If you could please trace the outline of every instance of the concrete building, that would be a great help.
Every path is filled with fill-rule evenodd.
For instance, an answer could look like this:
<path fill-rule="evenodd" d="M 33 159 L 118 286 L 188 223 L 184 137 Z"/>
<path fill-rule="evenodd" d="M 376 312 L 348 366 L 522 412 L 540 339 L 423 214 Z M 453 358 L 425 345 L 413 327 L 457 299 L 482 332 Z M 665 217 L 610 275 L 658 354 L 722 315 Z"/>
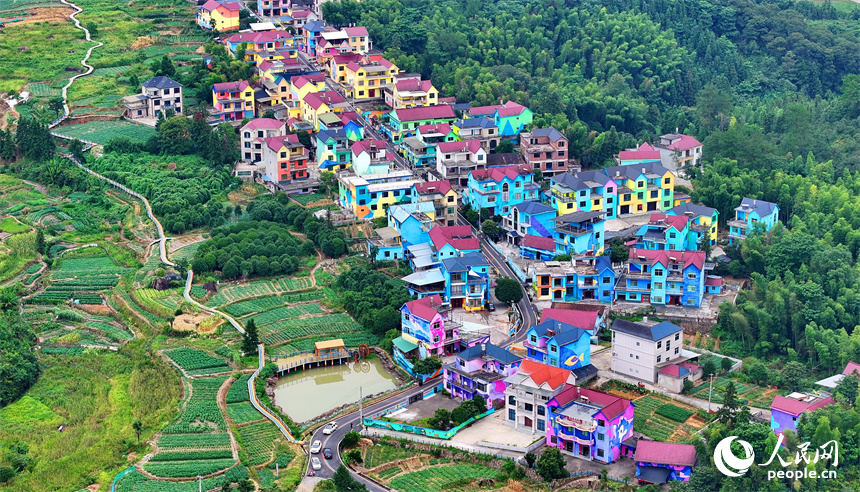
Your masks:
<path fill-rule="evenodd" d="M 653 384 L 657 381 L 657 374 L 664 367 L 676 362 L 681 362 L 685 361 L 681 352 L 684 341 L 684 333 L 681 327 L 669 322 L 663 322 L 656 324 L 647 323 L 647 318 L 640 323 L 631 322 L 621 319 L 616 319 L 611 326 L 612 336 L 612 354 L 611 367 L 612 371 L 617 373 Z"/>
<path fill-rule="evenodd" d="M 165 76 L 157 76 L 143 82 L 140 94 L 124 97 L 122 101 L 126 109 L 126 117 L 131 119 L 146 118 L 156 118 L 164 111 L 171 109 L 177 114 L 182 114 L 183 108 L 183 85 Z"/>
<path fill-rule="evenodd" d="M 520 135 L 520 148 L 528 164 L 534 169 L 543 171 L 544 176 L 550 177 L 558 173 L 563 173 L 568 170 L 569 150 L 568 139 L 559 131 L 552 127 L 548 127 L 525 132 Z"/>
<path fill-rule="evenodd" d="M 505 379 L 518 371 L 522 358 L 502 348 L 489 343 L 480 343 L 460 352 L 453 363 L 444 367 L 444 378 L 446 390 L 450 392 L 453 397 L 466 401 L 471 400 L 475 395 L 479 395 L 486 399 L 489 408 L 495 403 L 504 401 L 507 385 Z"/>
<path fill-rule="evenodd" d="M 741 240 L 745 239 L 749 231 L 756 227 L 761 228 L 765 231 L 769 231 L 779 220 L 779 206 L 775 203 L 744 197 L 739 207 L 735 208 L 735 218 L 727 222 L 729 229 L 729 244 L 738 244 Z"/>
<path fill-rule="evenodd" d="M 505 399 L 506 423 L 519 431 L 534 434 L 546 434 L 549 417 L 547 407 L 548 402 L 564 390 L 565 385 L 574 385 L 575 377 L 571 371 L 529 360 L 523 360 L 516 374 L 507 377 L 504 381 L 507 385 L 505 392 Z"/>
<path fill-rule="evenodd" d="M 774 433 L 778 435 L 789 429 L 796 434 L 797 428 L 797 422 L 803 412 L 812 412 L 831 404 L 835 403 L 832 397 L 801 392 L 794 392 L 786 396 L 776 395 L 770 406 L 771 414 L 771 428 Z"/>
<path fill-rule="evenodd" d="M 285 136 L 287 132 L 285 123 L 275 119 L 269 118 L 257 118 L 252 120 L 240 129 L 240 139 L 241 157 L 242 161 L 249 163 L 260 162 L 263 158 L 265 139 L 274 137 Z"/>

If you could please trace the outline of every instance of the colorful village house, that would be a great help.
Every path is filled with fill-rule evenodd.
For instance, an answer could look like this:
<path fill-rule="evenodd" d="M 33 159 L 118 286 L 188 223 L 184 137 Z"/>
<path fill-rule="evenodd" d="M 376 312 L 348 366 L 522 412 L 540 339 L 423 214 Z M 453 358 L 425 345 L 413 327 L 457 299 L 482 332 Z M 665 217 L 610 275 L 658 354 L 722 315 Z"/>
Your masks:
<path fill-rule="evenodd" d="M 312 92 L 308 93 L 304 98 L 301 105 L 302 114 L 302 118 L 313 126 L 314 131 L 319 131 L 319 117 L 323 114 L 331 112 L 338 113 L 342 113 L 348 108 L 348 104 L 342 95 L 335 91 L 327 90 L 328 91 Z"/>
<path fill-rule="evenodd" d="M 706 237 L 711 245 L 715 245 L 717 241 L 719 212 L 714 208 L 709 207 L 699 204 L 695 204 L 687 202 L 676 206 L 666 212 L 667 215 L 674 215 L 687 217 L 689 221 L 689 233 L 692 238 L 688 243 L 700 244 Z"/>
<path fill-rule="evenodd" d="M 571 371 L 575 377 L 574 384 L 583 384 L 597 375 L 597 369 L 590 362 L 590 348 L 591 333 L 587 330 L 552 319 L 547 320 L 529 329 L 526 334 L 526 340 L 522 343 L 527 350 L 527 357 L 532 360 Z"/>
<path fill-rule="evenodd" d="M 566 261 L 545 261 L 529 265 L 528 272 L 532 280 L 532 285 L 535 291 L 535 299 L 540 301 L 549 300 L 560 302 L 567 302 L 585 300 L 597 300 L 603 302 L 611 302 L 614 297 L 615 274 L 608 256 L 600 256 L 580 257 Z"/>
<path fill-rule="evenodd" d="M 234 82 L 217 83 L 213 85 L 213 105 L 215 109 L 214 116 L 223 121 L 240 121 L 245 118 L 253 118 L 255 105 L 255 93 L 253 89 L 247 81 L 238 81 Z"/>
<path fill-rule="evenodd" d="M 806 412 L 812 412 L 835 403 L 832 397 L 802 392 L 793 392 L 786 396 L 776 395 L 770 406 L 771 414 L 771 421 L 770 425 L 772 430 L 777 436 L 788 430 L 797 433 L 797 422 L 802 414 Z"/>
<path fill-rule="evenodd" d="M 405 138 L 411 136 L 415 136 L 419 126 L 425 125 L 442 124 L 448 124 L 452 123 L 457 119 L 451 106 L 447 105 L 436 105 L 434 106 L 393 109 L 389 114 L 388 122 L 383 124 L 380 129 L 392 143 L 399 144 Z"/>
<path fill-rule="evenodd" d="M 658 164 L 662 163 L 660 152 L 648 143 L 646 141 L 637 148 L 632 150 L 620 151 L 617 161 L 621 166 L 658 163 Z"/>
<path fill-rule="evenodd" d="M 434 167 L 436 160 L 436 152 L 438 143 L 445 142 L 453 142 L 457 140 L 457 137 L 449 124 L 420 125 L 415 136 L 404 138 L 399 145 L 401 153 L 414 167 Z"/>
<path fill-rule="evenodd" d="M 389 156 L 386 141 L 382 140 L 362 140 L 352 144 L 351 151 L 352 168 L 355 173 L 361 176 L 364 175 L 386 173 L 391 166 L 393 159 Z"/>
<path fill-rule="evenodd" d="M 616 288 L 616 301 L 637 302 L 656 305 L 700 306 L 705 292 L 705 281 L 714 265 L 705 261 L 705 253 L 701 251 L 672 251 L 650 250 L 632 248 L 629 253 L 629 258 L 622 268 L 622 273 Z"/>
<path fill-rule="evenodd" d="M 463 308 L 468 311 L 483 310 L 485 305 L 489 300 L 489 263 L 481 252 L 470 252 L 462 255 L 441 260 L 443 277 L 445 281 L 445 297 L 448 303 L 454 308 Z"/>
<path fill-rule="evenodd" d="M 529 234 L 525 234 L 519 241 L 519 248 L 520 256 L 526 259 L 548 261 L 557 256 L 556 249 L 556 243 L 554 239 L 550 237 L 537 236 Z"/>
<path fill-rule="evenodd" d="M 419 346 L 419 355 L 422 359 L 432 356 L 440 356 L 449 355 L 460 352 L 461 348 L 459 331 L 463 324 L 445 316 L 451 312 L 450 307 L 443 304 L 441 296 L 435 295 L 407 302 L 401 308 L 401 337 Z"/>
<path fill-rule="evenodd" d="M 487 402 L 487 408 L 491 408 L 495 402 L 504 402 L 506 386 L 505 379 L 516 372 L 523 358 L 491 343 L 481 343 L 465 349 L 460 352 L 453 363 L 444 367 L 444 379 L 445 389 L 455 398 L 467 401 L 478 395 L 482 396 Z"/>
<path fill-rule="evenodd" d="M 300 142 L 296 134 L 281 136 L 271 137 L 265 139 L 263 163 L 265 171 L 264 179 L 282 184 L 309 179 L 308 162 L 308 151 Z"/>
<path fill-rule="evenodd" d="M 239 15 L 242 8 L 238 2 L 222 2 L 215 0 L 207 0 L 198 10 L 196 16 L 196 23 L 203 28 L 209 30 L 216 30 L 221 32 L 239 29 L 240 24 Z"/>
<path fill-rule="evenodd" d="M 633 430 L 635 405 L 629 400 L 600 391 L 565 383 L 564 389 L 546 403 L 548 417 L 551 425 L 547 427 L 546 438 L 546 445 L 558 448 L 562 453 L 586 460 L 612 463 L 621 457 L 622 442 L 632 436 Z"/>
<path fill-rule="evenodd" d="M 325 24 L 324 21 L 318 20 L 309 20 L 303 27 L 300 42 L 300 49 L 305 53 L 313 57 L 316 55 L 316 41 L 325 28 Z"/>
<path fill-rule="evenodd" d="M 477 140 L 481 142 L 481 146 L 488 152 L 494 149 L 499 145 L 501 138 L 499 130 L 495 122 L 492 118 L 484 117 L 459 119 L 453 123 L 453 129 L 456 135 L 459 140 Z"/>
<path fill-rule="evenodd" d="M 526 359 L 522 361 L 516 373 L 509 376 L 504 380 L 507 385 L 505 395 L 506 424 L 513 427 L 518 431 L 526 433 L 545 435 L 548 427 L 552 425 L 550 420 L 551 416 L 547 408 L 548 402 L 564 390 L 566 384 L 573 384 L 575 377 L 571 371 L 551 366 Z"/>
<path fill-rule="evenodd" d="M 560 173 L 565 173 L 568 169 L 568 162 L 570 158 L 568 140 L 562 133 L 553 127 L 534 129 L 520 134 L 520 149 L 527 162 L 533 169 L 541 171 L 545 177 L 551 177 Z"/>
<path fill-rule="evenodd" d="M 183 85 L 165 76 L 155 76 L 142 83 L 140 94 L 124 97 L 122 101 L 126 109 L 125 116 L 130 119 L 145 118 L 157 118 L 164 111 L 171 108 L 177 114 L 182 114 L 183 108 Z"/>
<path fill-rule="evenodd" d="M 641 226 L 635 236 L 635 247 L 639 249 L 654 250 L 695 250 L 699 247 L 695 242 L 695 236 L 690 237 L 689 221 L 686 216 L 659 214 L 651 214 L 649 222 Z"/>
<path fill-rule="evenodd" d="M 375 174 L 358 175 L 351 169 L 338 171 L 336 177 L 339 189 L 339 197 L 341 206 L 350 210 L 360 219 L 369 219 L 385 217 L 387 208 L 406 198 L 412 186 L 420 180 L 415 179 L 411 171 L 405 170 L 398 170 Z"/>
<path fill-rule="evenodd" d="M 636 462 L 636 478 L 640 484 L 645 483 L 664 484 L 670 481 L 689 481 L 692 470 L 698 460 L 694 445 L 661 442 L 641 439 L 637 442 L 634 458 Z"/>
<path fill-rule="evenodd" d="M 454 190 L 448 180 L 441 180 L 439 181 L 429 181 L 415 184 L 410 192 L 410 199 L 412 203 L 425 202 L 432 202 L 436 213 L 435 218 L 436 225 L 443 226 L 455 226 L 457 219 L 457 212 L 459 205 L 459 196 L 456 190 Z"/>
<path fill-rule="evenodd" d="M 735 208 L 735 216 L 734 220 L 729 220 L 727 224 L 729 227 L 729 244 L 737 244 L 747 236 L 748 232 L 754 228 L 760 228 L 765 231 L 769 231 L 779 220 L 779 206 L 774 203 L 761 200 L 746 198 L 743 199 L 739 207 Z"/>
<path fill-rule="evenodd" d="M 507 241 L 512 244 L 518 244 L 523 236 L 532 235 L 552 239 L 554 235 L 556 212 L 552 207 L 538 202 L 530 201 L 517 204 L 511 208 L 511 212 L 503 217 L 502 228 L 508 232 Z"/>
<path fill-rule="evenodd" d="M 553 228 L 558 254 L 583 255 L 590 256 L 601 255 L 604 249 L 605 241 L 604 231 L 605 227 L 604 212 L 599 211 L 581 211 L 569 213 L 550 219 L 554 224 Z"/>
<path fill-rule="evenodd" d="M 265 139 L 273 137 L 283 136 L 287 134 L 285 123 L 275 119 L 269 118 L 255 118 L 242 127 L 239 132 L 240 137 L 241 157 L 242 161 L 250 163 L 263 161 L 263 148 L 265 144 Z"/>
<path fill-rule="evenodd" d="M 367 239 L 368 256 L 377 261 L 397 260 L 403 258 L 403 250 L 402 237 L 398 231 L 392 227 L 374 228 L 374 235 Z"/>
<path fill-rule="evenodd" d="M 272 17 L 277 18 L 287 14 L 291 6 L 291 0 L 257 0 L 257 12 L 259 16 L 266 18 L 270 18 Z"/>
<path fill-rule="evenodd" d="M 460 256 L 467 253 L 480 252 L 481 248 L 480 241 L 473 235 L 471 226 L 467 225 L 461 226 L 435 226 L 429 231 L 429 236 L 432 247 L 436 257 L 439 261 L 449 258 Z"/>
<path fill-rule="evenodd" d="M 675 132 L 674 134 L 667 134 L 660 136 L 660 142 L 654 145 L 658 149 L 671 152 L 671 156 L 679 166 L 697 166 L 702 156 L 703 144 L 693 137 Z"/>
<path fill-rule="evenodd" d="M 560 321 L 589 331 L 593 343 L 597 343 L 600 330 L 606 326 L 606 315 L 608 311 L 606 305 L 586 303 L 553 302 L 551 308 L 546 308 L 541 311 L 541 323 L 550 320 Z"/>
<path fill-rule="evenodd" d="M 514 139 L 523 131 L 524 127 L 531 124 L 533 119 L 533 112 L 526 107 L 512 101 L 508 101 L 501 105 L 482 106 L 469 108 L 463 115 L 468 118 L 485 117 L 492 118 L 502 137 L 512 137 Z"/>
<path fill-rule="evenodd" d="M 316 135 L 316 155 L 318 167 L 322 170 L 335 171 L 348 168 L 351 163 L 351 143 L 345 130 L 341 128 L 334 130 L 327 130 L 319 131 Z"/>
<path fill-rule="evenodd" d="M 383 89 L 393 83 L 394 78 L 399 72 L 399 68 L 391 62 L 383 58 L 376 62 L 370 62 L 361 64 L 354 62 L 347 64 L 345 72 L 345 87 L 347 96 L 359 102 L 383 98 Z"/>
<path fill-rule="evenodd" d="M 468 187 L 471 172 L 485 169 L 487 165 L 487 152 L 476 139 L 457 142 L 440 142 L 436 148 L 436 170 L 443 178 L 448 179 L 456 186 Z M 468 196 L 464 196 L 464 200 L 468 200 Z"/>
<path fill-rule="evenodd" d="M 231 55 L 236 55 L 240 47 L 245 47 L 244 60 L 256 65 L 265 60 L 279 60 L 297 58 L 298 54 L 298 49 L 295 43 L 295 36 L 287 30 L 274 30 L 261 32 L 241 32 L 228 37 L 223 43 Z"/>
<path fill-rule="evenodd" d="M 506 216 L 511 213 L 512 207 L 525 202 L 538 200 L 539 185 L 533 181 L 532 171 L 526 164 L 517 166 L 506 166 L 469 171 L 467 195 L 466 197 L 473 210 L 488 209 L 492 215 Z M 478 143 L 477 141 L 470 141 L 471 145 Z M 440 144 L 440 152 L 442 149 L 444 144 Z"/>
<path fill-rule="evenodd" d="M 590 212 L 603 211 L 608 219 L 616 217 L 617 189 L 615 182 L 608 177 L 603 170 L 593 170 L 591 171 L 582 171 L 575 174 L 567 173 L 557 174 L 550 178 L 550 187 L 547 195 L 548 203 L 556 209 L 558 215 L 562 215 L 580 211 Z"/>
<path fill-rule="evenodd" d="M 298 102 L 300 108 L 301 103 L 308 94 L 312 93 L 321 92 L 326 90 L 325 81 L 325 74 L 305 74 L 289 79 L 290 88 L 289 90 L 291 99 Z"/>
<path fill-rule="evenodd" d="M 384 103 L 393 109 L 407 108 L 421 106 L 428 106 L 438 104 L 439 98 L 439 93 L 430 80 L 421 80 L 420 76 L 414 76 L 410 77 L 403 77 L 395 79 L 392 83 L 383 89 Z"/>

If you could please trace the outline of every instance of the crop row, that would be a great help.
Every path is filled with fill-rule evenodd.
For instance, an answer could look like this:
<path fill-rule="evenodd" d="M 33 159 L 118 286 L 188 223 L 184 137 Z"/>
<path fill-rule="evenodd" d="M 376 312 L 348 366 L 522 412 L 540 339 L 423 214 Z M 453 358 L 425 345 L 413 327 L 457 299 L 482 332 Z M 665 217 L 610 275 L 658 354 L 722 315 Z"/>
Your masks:
<path fill-rule="evenodd" d="M 294 320 L 285 320 L 267 325 L 260 332 L 264 334 L 260 341 L 268 346 L 300 338 L 326 334 L 339 335 L 358 331 L 362 328 L 344 314 L 334 314 Z"/>
<path fill-rule="evenodd" d="M 250 373 L 242 376 L 232 383 L 226 395 L 226 403 L 237 403 L 247 401 L 249 401 L 249 394 L 247 384 L 251 376 Z"/>
<path fill-rule="evenodd" d="M 233 422 L 236 424 L 240 424 L 257 421 L 264 418 L 262 414 L 254 408 L 250 402 L 241 402 L 227 405 L 228 414 Z"/>
<path fill-rule="evenodd" d="M 144 465 L 144 469 L 148 472 L 156 476 L 167 478 L 172 478 L 195 477 L 199 475 L 207 475 L 233 466 L 236 462 L 231 458 L 229 459 L 205 460 L 162 462 L 151 462 Z"/>
<path fill-rule="evenodd" d="M 164 352 L 181 367 L 186 370 L 192 370 L 216 367 L 226 365 L 224 360 L 213 356 L 201 350 L 183 347 Z"/>
<path fill-rule="evenodd" d="M 138 305 L 148 312 L 153 314 L 162 318 L 168 318 L 172 316 L 175 311 L 168 308 L 157 302 L 153 299 L 149 297 L 147 291 L 152 289 L 138 289 L 131 292 L 131 295 L 137 305 Z"/>
<path fill-rule="evenodd" d="M 121 329 L 109 324 L 95 321 L 88 321 L 84 326 L 96 329 L 102 332 L 105 337 L 113 341 L 118 341 L 133 339 L 132 334 L 125 330 Z"/>
<path fill-rule="evenodd" d="M 456 464 L 447 466 L 439 466 L 398 476 L 392 480 L 391 485 L 394 489 L 404 492 L 437 492 L 461 485 L 464 480 L 476 480 L 480 478 L 496 478 L 499 474 L 498 470 L 476 465 L 464 465 Z"/>
<path fill-rule="evenodd" d="M 312 314 L 321 314 L 325 312 L 318 304 L 314 303 L 296 305 L 292 307 L 281 307 L 272 309 L 261 313 L 251 318 L 255 321 L 258 327 L 264 325 L 283 320 L 299 321 L 297 317 Z"/>
<path fill-rule="evenodd" d="M 232 445 L 228 433 L 214 433 L 204 434 L 197 433 L 193 434 L 164 434 L 158 440 L 158 449 L 181 448 L 209 449 L 228 448 Z"/>
<path fill-rule="evenodd" d="M 154 462 L 179 461 L 219 459 L 232 459 L 232 451 L 228 448 L 222 449 L 212 449 L 193 451 L 173 451 L 159 452 L 149 459 Z"/>
<path fill-rule="evenodd" d="M 201 481 L 195 480 L 180 482 L 176 482 L 160 480 L 152 480 L 137 471 L 132 471 L 117 482 L 116 487 L 116 492 L 196 492 L 200 489 L 205 490 L 214 490 L 220 488 L 225 481 L 238 482 L 249 477 L 249 472 L 245 466 L 235 466 L 227 471 L 223 476 L 215 476 Z"/>
<path fill-rule="evenodd" d="M 659 407 L 655 410 L 655 414 L 665 417 L 676 422 L 685 422 L 689 417 L 693 415 L 693 412 L 668 403 Z"/>
<path fill-rule="evenodd" d="M 214 378 L 202 378 L 191 381 L 192 387 L 191 398 L 186 402 L 184 412 L 172 423 L 162 431 L 166 434 L 205 433 L 214 430 L 226 430 L 226 424 L 220 409 L 217 404 L 217 392 L 228 376 Z"/>
<path fill-rule="evenodd" d="M 226 312 L 236 317 L 241 317 L 249 314 L 262 312 L 271 309 L 296 303 L 317 300 L 323 297 L 322 291 L 310 291 L 292 294 L 285 294 L 278 296 L 266 297 L 244 301 L 229 305 L 225 309 Z"/>
<path fill-rule="evenodd" d="M 277 440 L 282 436 L 275 425 L 268 421 L 238 428 L 239 437 L 243 446 L 248 454 L 248 460 L 251 465 L 259 465 L 266 462 L 272 458 L 275 448 Z"/>

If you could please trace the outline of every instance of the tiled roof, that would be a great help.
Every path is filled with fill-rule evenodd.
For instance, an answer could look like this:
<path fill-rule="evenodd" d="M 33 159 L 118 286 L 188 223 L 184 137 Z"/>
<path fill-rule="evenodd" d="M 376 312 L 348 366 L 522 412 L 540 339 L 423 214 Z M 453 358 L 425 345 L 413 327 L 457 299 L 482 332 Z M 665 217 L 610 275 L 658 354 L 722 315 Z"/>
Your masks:
<path fill-rule="evenodd" d="M 241 11 L 241 5 L 236 2 L 220 2 L 216 0 L 209 0 L 200 8 L 204 10 L 212 11 L 216 9 L 220 6 L 222 6 L 231 11 Z"/>
<path fill-rule="evenodd" d="M 666 137 L 673 136 L 680 137 L 680 140 L 666 147 L 671 150 L 683 151 L 691 149 L 702 146 L 702 144 L 698 140 L 693 137 L 687 135 L 681 134 L 677 134 L 675 135 L 667 135 L 662 137 Z"/>
<path fill-rule="evenodd" d="M 524 202 L 513 206 L 517 209 L 522 213 L 533 215 L 549 212 L 555 212 L 555 209 L 539 202 Z"/>
<path fill-rule="evenodd" d="M 448 243 L 454 248 L 459 251 L 480 249 L 480 241 L 472 235 L 472 231 L 470 226 L 466 225 L 464 226 L 436 226 L 430 230 L 429 236 L 434 248 L 438 251 Z"/>
<path fill-rule="evenodd" d="M 700 251 L 655 250 L 642 249 L 632 248 L 629 253 L 630 259 L 642 257 L 647 260 L 651 260 L 652 265 L 659 262 L 665 266 L 676 262 L 683 263 L 685 269 L 691 265 L 695 266 L 702 271 L 705 260 L 705 253 Z"/>
<path fill-rule="evenodd" d="M 556 243 L 552 238 L 548 238 L 527 234 L 526 233 L 520 242 L 520 246 L 533 248 L 545 251 L 553 252 L 556 248 Z"/>
<path fill-rule="evenodd" d="M 659 373 L 665 374 L 672 377 L 679 378 L 683 377 L 687 375 L 691 372 L 689 369 L 685 368 L 678 364 L 671 364 L 659 370 Z"/>
<path fill-rule="evenodd" d="M 255 118 L 240 129 L 243 130 L 271 129 L 277 129 L 283 127 L 284 123 L 278 120 L 270 118 Z"/>
<path fill-rule="evenodd" d="M 280 40 L 291 39 L 295 36 L 289 32 L 284 30 L 273 30 L 275 31 L 252 32 L 243 32 L 234 34 L 227 39 L 228 42 L 232 44 L 241 43 L 270 43 Z"/>
<path fill-rule="evenodd" d="M 489 264 L 481 251 L 467 253 L 462 256 L 453 257 L 442 260 L 442 263 L 445 270 L 449 272 L 463 272 L 468 271 L 471 267 L 480 266 L 488 266 Z M 422 202 L 432 205 L 429 202 Z"/>
<path fill-rule="evenodd" d="M 481 147 L 480 140 L 463 140 L 465 141 L 445 142 L 440 142 L 437 146 L 437 153 L 456 152 L 467 152 L 476 153 Z"/>
<path fill-rule="evenodd" d="M 338 128 L 336 129 L 319 131 L 316 135 L 317 139 L 321 142 L 325 142 L 330 139 L 334 139 L 335 140 L 340 139 L 344 139 L 348 138 L 346 131 L 342 128 Z"/>
<path fill-rule="evenodd" d="M 489 118 L 481 116 L 482 117 L 478 117 L 465 119 L 456 120 L 455 125 L 459 128 L 493 128 L 497 126 L 493 120 Z"/>
<path fill-rule="evenodd" d="M 649 160 L 659 161 L 661 158 L 659 151 L 641 151 L 638 150 L 634 151 L 620 151 L 619 156 L 622 161 L 627 160 Z"/>
<path fill-rule="evenodd" d="M 244 80 L 238 81 L 219 83 L 213 84 L 213 92 L 239 92 L 243 91 L 249 87 L 249 82 Z"/>
<path fill-rule="evenodd" d="M 528 166 L 524 165 L 522 166 L 507 166 L 475 170 L 470 172 L 470 174 L 476 181 L 486 181 L 491 180 L 500 183 L 506 178 L 514 181 L 518 176 L 526 174 L 531 174 L 531 170 Z M 481 146 L 479 142 L 477 146 Z"/>
<path fill-rule="evenodd" d="M 400 80 L 395 83 L 395 86 L 398 91 L 429 91 L 432 87 L 432 81 L 428 80 L 422 80 L 415 78 L 406 79 Z"/>
<path fill-rule="evenodd" d="M 368 32 L 366 28 L 362 26 L 357 26 L 355 27 L 347 27 L 343 29 L 347 35 L 351 36 L 368 36 Z"/>
<path fill-rule="evenodd" d="M 412 315 L 427 321 L 431 321 L 439 312 L 436 308 L 442 306 L 442 300 L 439 294 L 426 297 L 408 302 L 403 305 L 407 307 Z"/>
<path fill-rule="evenodd" d="M 181 84 L 165 76 L 157 76 L 149 79 L 142 84 L 143 87 L 153 87 L 161 89 L 177 87 L 182 87 Z"/>
<path fill-rule="evenodd" d="M 301 88 L 308 84 L 315 84 L 324 81 L 325 77 L 323 74 L 319 74 L 309 75 L 305 74 L 291 79 L 291 84 L 297 88 Z"/>
<path fill-rule="evenodd" d="M 554 142 L 562 139 L 566 140 L 566 138 L 561 132 L 551 126 L 547 128 L 541 128 L 535 129 L 530 131 L 531 136 L 540 138 L 547 137 Z"/>
<path fill-rule="evenodd" d="M 638 462 L 649 463 L 655 463 L 679 466 L 694 466 L 696 463 L 696 450 L 694 446 L 689 444 L 665 443 L 667 442 L 640 440 L 637 445 L 636 452 L 633 459 Z"/>
<path fill-rule="evenodd" d="M 705 281 L 705 285 L 708 286 L 722 286 L 723 284 L 723 279 L 722 277 L 712 276 L 708 276 Z"/>
<path fill-rule="evenodd" d="M 550 389 L 554 390 L 566 384 L 570 371 L 565 369 L 558 368 L 526 359 L 522 362 L 516 374 L 526 375 L 538 386 L 547 385 Z"/>
<path fill-rule="evenodd" d="M 853 362 L 849 361 L 842 373 L 842 374 L 847 376 L 852 374 L 855 370 L 856 371 L 860 372 L 860 364 Z"/>
<path fill-rule="evenodd" d="M 668 215 L 660 213 L 653 213 L 648 224 L 656 224 L 661 221 L 673 227 L 678 231 L 682 231 L 687 226 L 688 218 L 682 215 Z"/>
<path fill-rule="evenodd" d="M 394 111 L 401 122 L 407 122 L 428 120 L 441 119 L 454 119 L 455 115 L 450 105 L 437 105 L 435 106 L 422 106 L 410 108 L 401 108 Z"/>
<path fill-rule="evenodd" d="M 674 333 L 683 331 L 683 328 L 667 321 L 662 322 L 653 326 L 648 326 L 644 324 L 628 321 L 621 319 L 616 319 L 611 326 L 611 331 L 616 331 L 637 337 L 653 341 L 660 340 L 669 336 Z"/>
<path fill-rule="evenodd" d="M 451 131 L 451 126 L 448 124 L 434 124 L 430 125 L 422 125 L 418 126 L 418 132 L 424 135 L 434 133 L 438 133 L 444 135 L 448 135 Z"/>
<path fill-rule="evenodd" d="M 451 186 L 449 180 L 442 180 L 440 181 L 431 181 L 419 183 L 414 184 L 416 190 L 419 194 L 430 193 L 439 193 L 443 195 L 447 194 L 451 190 Z"/>
<path fill-rule="evenodd" d="M 518 152 L 510 152 L 508 153 L 493 153 L 487 154 L 487 164 L 489 167 L 498 166 L 519 165 L 524 163 L 525 161 L 523 154 Z"/>
<path fill-rule="evenodd" d="M 697 216 L 701 216 L 712 217 L 716 209 L 699 204 L 695 204 L 688 202 L 677 206 L 669 210 L 669 213 L 673 213 L 677 215 L 684 215 L 688 212 L 690 212 Z M 678 198 L 678 193 L 676 193 L 674 198 Z"/>
<path fill-rule="evenodd" d="M 484 343 L 482 344 L 477 344 L 467 349 L 462 351 L 457 355 L 460 359 L 467 360 L 471 360 L 486 356 L 505 364 L 512 364 L 521 361 L 522 358 L 502 348 L 490 343 Z"/>
<path fill-rule="evenodd" d="M 778 207 L 775 203 L 745 197 L 743 198 L 740 206 L 735 209 L 736 210 L 742 209 L 747 210 L 754 210 L 762 217 L 769 215 Z"/>
<path fill-rule="evenodd" d="M 804 412 L 817 410 L 835 402 L 830 396 L 824 398 L 816 398 L 811 402 L 801 401 L 801 400 L 780 395 L 776 395 L 770 406 L 771 410 L 777 410 L 794 416 L 798 416 Z"/>
<path fill-rule="evenodd" d="M 383 150 L 387 152 L 387 148 L 386 141 L 382 140 L 361 140 L 353 144 L 351 148 L 353 154 L 360 155 L 362 152 L 366 152 L 370 153 L 374 150 Z"/>
<path fill-rule="evenodd" d="M 559 321 L 584 329 L 591 331 L 595 329 L 598 317 L 598 312 L 594 311 L 585 311 L 565 309 L 546 308 L 542 311 L 541 324 L 548 320 L 554 320 Z"/>
<path fill-rule="evenodd" d="M 639 151 L 655 151 L 656 149 L 650 144 L 646 141 L 641 144 L 638 148 Z"/>
<path fill-rule="evenodd" d="M 631 179 L 636 179 L 643 173 L 652 173 L 661 176 L 671 172 L 662 166 L 660 162 L 656 161 L 650 161 L 631 165 L 614 166 L 606 168 L 602 170 L 609 178 L 615 179 L 619 177 Z"/>
<path fill-rule="evenodd" d="M 303 101 L 304 102 L 316 110 L 320 108 L 323 104 L 330 106 L 346 102 L 344 98 L 340 94 L 335 91 L 329 91 L 323 91 L 314 93 L 312 92 L 306 95 Z"/>

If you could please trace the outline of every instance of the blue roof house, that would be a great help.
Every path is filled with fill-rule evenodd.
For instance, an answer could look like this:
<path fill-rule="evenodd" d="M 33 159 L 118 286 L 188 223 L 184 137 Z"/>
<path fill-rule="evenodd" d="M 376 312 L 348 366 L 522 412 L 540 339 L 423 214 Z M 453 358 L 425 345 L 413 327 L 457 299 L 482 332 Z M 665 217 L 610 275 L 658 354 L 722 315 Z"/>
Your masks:
<path fill-rule="evenodd" d="M 445 283 L 445 297 L 453 309 L 463 307 L 468 311 L 483 309 L 485 304 L 489 299 L 489 264 L 482 252 L 470 252 L 459 256 L 442 260 L 442 271 Z"/>
<path fill-rule="evenodd" d="M 747 198 L 743 198 L 740 206 L 735 209 L 735 219 L 728 221 L 729 231 L 729 240 L 730 244 L 738 244 L 739 241 L 745 239 L 748 231 L 755 227 L 759 227 L 766 231 L 770 230 L 779 220 L 779 206 L 775 203 L 759 200 Z"/>
<path fill-rule="evenodd" d="M 507 215 L 502 222 L 502 226 L 516 242 L 516 239 L 528 235 L 550 238 L 554 236 L 554 232 L 556 212 L 554 208 L 539 202 L 525 202 L 513 206 L 510 214 Z"/>
<path fill-rule="evenodd" d="M 388 210 L 388 225 L 396 230 L 400 235 L 402 244 L 408 246 L 423 243 L 427 243 L 430 239 L 429 233 L 433 225 L 433 220 L 431 215 L 435 211 L 433 202 L 420 202 L 416 203 L 403 203 L 390 206 Z"/>

